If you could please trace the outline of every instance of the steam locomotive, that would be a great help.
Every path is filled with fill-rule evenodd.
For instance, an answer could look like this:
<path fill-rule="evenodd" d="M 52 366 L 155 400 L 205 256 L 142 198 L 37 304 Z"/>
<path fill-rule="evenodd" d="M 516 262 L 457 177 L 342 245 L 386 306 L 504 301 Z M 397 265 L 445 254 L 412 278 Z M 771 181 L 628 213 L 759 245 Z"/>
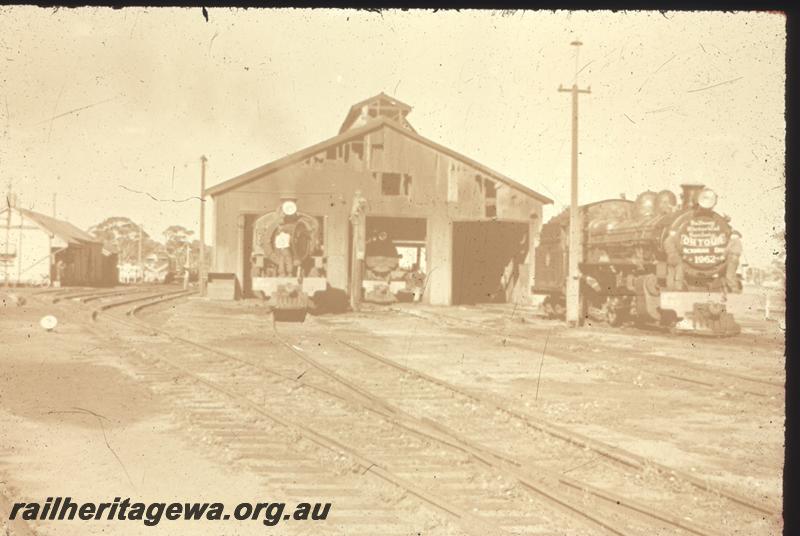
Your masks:
<path fill-rule="evenodd" d="M 740 327 L 726 308 L 728 293 L 741 293 L 742 287 L 737 272 L 741 250 L 741 235 L 731 227 L 729 218 L 714 211 L 718 195 L 702 185 L 684 183 L 681 204 L 672 191 L 644 192 L 633 201 L 622 199 L 604 200 L 579 207 L 578 221 L 581 232 L 580 270 L 581 319 L 590 319 L 616 326 L 629 322 L 721 336 L 740 333 Z M 546 294 L 543 306 L 549 317 L 562 317 L 566 311 L 565 292 L 568 268 L 569 209 L 542 226 L 536 257 L 534 294 Z"/>
<path fill-rule="evenodd" d="M 251 288 L 253 292 L 268 299 L 276 320 L 303 321 L 307 312 L 342 312 L 347 309 L 349 301 L 344 290 L 330 287 L 327 276 L 327 260 L 324 250 L 323 229 L 324 219 L 300 211 L 295 198 L 284 198 L 277 209 L 262 215 L 254 221 L 250 260 Z M 411 301 L 417 299 L 424 285 L 424 277 L 419 266 L 422 256 L 417 243 L 412 253 L 413 263 L 409 263 L 409 240 L 394 240 L 390 235 L 391 229 L 378 228 L 365 243 L 365 254 L 363 261 L 362 299 L 383 304 L 401 300 Z M 361 210 L 361 203 L 354 203 L 354 210 Z M 406 252 L 405 258 L 398 249 L 398 245 Z"/>
<path fill-rule="evenodd" d="M 312 216 L 299 211 L 295 200 L 287 198 L 282 200 L 279 208 L 260 217 L 254 222 L 251 260 L 252 290 L 268 298 L 276 320 L 303 321 L 311 304 L 308 296 L 325 290 L 327 285 L 325 261 L 321 248 L 320 220 Z"/>

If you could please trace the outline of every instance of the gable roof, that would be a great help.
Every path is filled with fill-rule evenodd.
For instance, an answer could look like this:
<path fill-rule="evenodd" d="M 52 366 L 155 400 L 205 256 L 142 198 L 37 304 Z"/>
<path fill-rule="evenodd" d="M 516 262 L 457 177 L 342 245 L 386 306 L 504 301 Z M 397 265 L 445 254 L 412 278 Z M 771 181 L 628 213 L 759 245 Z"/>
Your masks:
<path fill-rule="evenodd" d="M 205 194 L 215 196 L 232 189 L 262 177 L 292 164 L 300 162 L 333 146 L 361 136 L 384 127 L 388 127 L 420 143 L 432 148 L 466 164 L 508 186 L 545 204 L 554 202 L 549 198 L 516 181 L 465 156 L 405 128 L 396 122 L 384 117 L 373 119 L 363 126 L 348 130 L 329 139 L 286 156 L 206 189 Z"/>
<path fill-rule="evenodd" d="M 57 219 L 31 210 L 18 208 L 17 210 L 25 217 L 31 220 L 44 229 L 68 243 L 74 244 L 89 243 L 100 243 L 101 241 L 95 238 L 87 232 L 66 221 Z"/>

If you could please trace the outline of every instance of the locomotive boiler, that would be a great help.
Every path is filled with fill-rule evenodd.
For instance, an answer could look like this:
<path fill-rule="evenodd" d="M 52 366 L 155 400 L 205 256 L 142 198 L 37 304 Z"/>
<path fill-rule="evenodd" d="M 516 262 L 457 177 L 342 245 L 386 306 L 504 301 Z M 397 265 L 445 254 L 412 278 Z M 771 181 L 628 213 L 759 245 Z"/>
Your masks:
<path fill-rule="evenodd" d="M 254 223 L 251 261 L 252 289 L 268 298 L 276 320 L 287 320 L 302 321 L 312 304 L 310 295 L 326 290 L 325 260 L 320 251 L 321 241 L 320 223 L 317 218 L 299 211 L 295 199 L 283 199 L 277 210 L 262 215 Z"/>
<path fill-rule="evenodd" d="M 579 207 L 581 246 L 579 267 L 581 282 L 581 318 L 617 325 L 627 322 L 658 325 L 673 329 L 720 335 L 734 335 L 741 330 L 726 308 L 727 294 L 742 292 L 737 274 L 741 245 L 740 234 L 731 227 L 729 218 L 714 211 L 717 195 L 702 185 L 685 184 L 680 205 L 674 193 L 668 190 L 642 193 L 633 201 L 622 199 L 605 200 Z M 547 294 L 543 304 L 548 316 L 559 317 L 565 313 L 565 292 L 568 262 L 569 210 L 543 225 L 536 254 L 534 293 Z"/>

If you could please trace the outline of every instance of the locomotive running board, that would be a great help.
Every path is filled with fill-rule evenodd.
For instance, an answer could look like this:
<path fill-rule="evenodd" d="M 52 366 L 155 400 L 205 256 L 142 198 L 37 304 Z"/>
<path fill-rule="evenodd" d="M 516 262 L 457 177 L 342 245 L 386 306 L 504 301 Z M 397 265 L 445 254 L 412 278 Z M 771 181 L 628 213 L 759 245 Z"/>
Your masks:
<path fill-rule="evenodd" d="M 252 291 L 261 291 L 267 296 L 271 296 L 277 289 L 281 285 L 294 286 L 298 284 L 297 278 L 289 277 L 252 277 Z M 317 291 L 325 291 L 327 280 L 323 277 L 305 277 L 302 282 L 302 289 L 304 293 L 310 296 Z"/>
<path fill-rule="evenodd" d="M 674 310 L 679 317 L 685 317 L 693 311 L 694 303 L 712 303 L 724 305 L 727 312 L 737 316 L 746 313 L 754 314 L 760 306 L 758 296 L 742 294 L 724 294 L 720 292 L 671 291 L 662 290 L 660 294 L 660 308 L 666 310 Z"/>
<path fill-rule="evenodd" d="M 676 332 L 687 332 L 700 335 L 721 336 L 732 336 L 741 333 L 741 326 L 736 322 L 735 318 L 749 310 L 757 308 L 757 301 L 754 296 L 738 294 L 726 294 L 715 292 L 662 292 L 660 298 L 662 314 L 666 311 L 675 311 L 677 323 L 671 328 Z"/>

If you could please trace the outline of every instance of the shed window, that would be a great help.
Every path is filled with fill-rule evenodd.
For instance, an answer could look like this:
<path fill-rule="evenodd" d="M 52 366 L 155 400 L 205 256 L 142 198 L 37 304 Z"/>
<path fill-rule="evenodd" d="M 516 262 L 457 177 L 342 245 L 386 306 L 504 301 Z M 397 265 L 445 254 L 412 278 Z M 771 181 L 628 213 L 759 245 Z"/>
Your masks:
<path fill-rule="evenodd" d="M 447 191 L 447 198 L 448 202 L 458 202 L 459 192 L 459 183 L 458 176 L 454 169 L 454 165 L 451 164 L 448 168 L 447 179 L 448 188 Z"/>
<path fill-rule="evenodd" d="M 401 187 L 401 175 L 397 173 L 382 173 L 381 190 L 383 195 L 394 196 L 400 195 Z"/>
<path fill-rule="evenodd" d="M 485 183 L 485 187 L 484 189 L 486 199 L 491 199 L 496 198 L 496 187 L 494 182 L 486 178 Z"/>
<path fill-rule="evenodd" d="M 352 151 L 357 155 L 359 159 L 363 159 L 364 155 L 364 143 L 361 141 L 355 141 L 351 143 L 351 145 Z"/>

